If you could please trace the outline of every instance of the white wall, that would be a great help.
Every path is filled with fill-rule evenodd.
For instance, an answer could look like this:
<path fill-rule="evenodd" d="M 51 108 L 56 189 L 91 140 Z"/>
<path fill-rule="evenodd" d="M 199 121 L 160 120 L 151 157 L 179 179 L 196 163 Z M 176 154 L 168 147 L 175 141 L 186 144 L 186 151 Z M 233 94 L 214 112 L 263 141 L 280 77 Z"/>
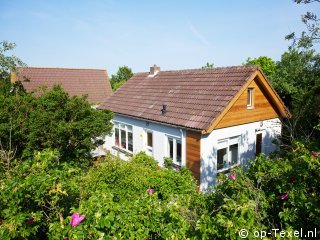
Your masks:
<path fill-rule="evenodd" d="M 151 122 L 118 115 L 114 114 L 114 121 L 130 125 L 132 125 L 133 129 L 133 154 L 146 150 L 146 141 L 145 130 L 149 130 L 153 132 L 153 157 L 159 162 L 159 166 L 163 164 L 163 158 L 168 156 L 167 143 L 167 136 L 173 136 L 171 137 L 181 138 L 182 148 L 182 166 L 185 166 L 186 158 L 186 131 L 183 129 L 173 127 L 161 124 Z M 105 143 L 103 146 L 106 150 L 110 151 L 112 154 L 117 155 L 123 159 L 128 160 L 124 153 L 120 153 L 116 150 L 111 147 L 114 146 L 114 133 L 110 136 L 105 136 Z"/>
<path fill-rule="evenodd" d="M 217 146 L 218 140 L 224 139 L 237 136 L 240 136 L 239 153 L 240 151 L 240 164 L 246 164 L 249 159 L 253 159 L 255 156 L 255 150 L 256 132 L 262 132 L 262 152 L 268 155 L 271 152 L 277 149 L 277 145 L 273 144 L 273 140 L 277 138 L 281 133 L 281 121 L 278 118 L 274 119 L 262 121 L 230 127 L 215 130 L 210 133 L 206 135 L 202 135 L 201 142 L 201 184 L 200 186 L 201 190 L 206 190 L 210 186 L 214 185 L 215 183 L 217 172 Z"/>

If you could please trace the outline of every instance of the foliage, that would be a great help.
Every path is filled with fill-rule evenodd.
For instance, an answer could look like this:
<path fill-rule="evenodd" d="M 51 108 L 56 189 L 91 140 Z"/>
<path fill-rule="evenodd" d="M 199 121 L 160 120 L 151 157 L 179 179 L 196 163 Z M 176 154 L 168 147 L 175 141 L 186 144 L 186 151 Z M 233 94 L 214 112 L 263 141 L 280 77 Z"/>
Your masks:
<path fill-rule="evenodd" d="M 70 165 L 70 163 L 61 163 L 58 151 L 45 150 L 35 154 L 34 158 L 23 162 L 17 161 L 7 173 L 8 177 L 0 181 L 0 239 L 19 239 L 23 238 L 36 239 L 43 239 L 48 229 L 48 224 L 53 221 L 59 221 L 59 217 L 69 210 L 71 206 L 77 202 L 77 196 L 79 191 L 77 182 L 75 179 L 82 171 L 80 168 Z"/>
<path fill-rule="evenodd" d="M 164 157 L 164 167 L 168 169 L 172 168 L 174 164 L 173 161 L 173 159 L 169 157 Z"/>
<path fill-rule="evenodd" d="M 5 95 L 10 92 L 10 91 L 12 87 L 10 81 L 10 72 L 16 71 L 17 67 L 20 66 L 25 66 L 25 62 L 24 64 L 18 57 L 11 55 L 12 56 L 7 56 L 7 52 L 12 50 L 17 46 L 13 43 L 11 43 L 6 41 L 2 41 L 1 43 L 0 41 L 0 94 Z"/>
<path fill-rule="evenodd" d="M 133 76 L 132 69 L 127 66 L 122 66 L 121 68 L 120 66 L 116 74 L 111 77 L 110 81 L 112 88 L 114 91 L 118 89 L 121 86 L 129 79 Z"/>
<path fill-rule="evenodd" d="M 319 183 L 320 179 L 320 159 L 316 152 L 306 149 L 304 145 L 300 143 L 295 143 L 292 152 L 288 152 L 285 157 L 272 159 L 262 156 L 258 158 L 253 162 L 248 175 L 264 192 L 270 205 L 269 209 L 267 212 L 269 220 L 272 220 L 271 224 L 273 226 L 285 229 L 298 229 L 303 226 L 304 231 L 313 230 L 319 226 L 320 222 L 320 199 L 319 197 L 320 187 Z"/>
<path fill-rule="evenodd" d="M 202 66 L 202 69 L 209 69 L 214 68 L 214 63 L 211 63 L 207 62 L 206 65 Z"/>
<path fill-rule="evenodd" d="M 292 44 L 290 48 L 304 48 L 309 49 L 313 47 L 315 43 L 319 43 L 320 37 L 320 20 L 315 13 L 309 12 L 305 13 L 307 14 L 302 15 L 302 21 L 305 25 L 306 26 L 306 30 L 302 32 L 300 36 L 298 38 L 295 33 L 296 32 L 289 33 L 286 37 L 287 40 L 291 40 Z M 308 4 L 313 2 L 320 3 L 320 1 L 318 0 L 294 0 L 297 4 L 304 3 L 304 4 Z"/>
<path fill-rule="evenodd" d="M 33 239 L 58 239 L 71 238 L 100 239 L 115 237 L 123 239 L 134 238 L 185 238 L 194 223 L 189 218 L 192 213 L 189 208 L 192 202 L 192 196 L 197 196 L 195 181 L 187 170 L 179 171 L 153 168 L 154 159 L 148 158 L 140 152 L 132 161 L 126 162 L 111 156 L 107 156 L 107 161 L 91 167 L 87 173 L 78 163 L 63 162 L 57 151 L 45 150 L 36 154 L 30 161 L 16 162 L 7 173 L 8 177 L 0 180 L 0 233 L 0 239 L 26 238 Z M 70 227 L 70 216 L 75 212 L 85 215 L 85 220 L 79 225 L 75 227 Z"/>
<path fill-rule="evenodd" d="M 47 92 L 36 98 L 31 94 L 27 94 L 6 96 L 0 95 L 0 138 L 4 148 L 8 147 L 10 142 L 12 146 L 17 147 L 17 155 L 31 156 L 35 150 L 42 150 L 47 148 L 58 149 L 63 159 L 84 158 L 95 147 L 101 144 L 101 140 L 98 137 L 108 134 L 111 130 L 112 126 L 110 122 L 112 115 L 108 110 L 98 111 L 92 108 L 85 98 L 81 97 L 71 97 L 59 86 L 55 86 L 51 91 Z"/>
<path fill-rule="evenodd" d="M 276 62 L 270 58 L 266 56 L 260 56 L 260 57 L 252 59 L 250 58 L 248 58 L 244 64 L 245 65 L 257 65 L 261 68 L 263 72 L 267 77 L 268 79 L 272 79 L 276 69 Z"/>

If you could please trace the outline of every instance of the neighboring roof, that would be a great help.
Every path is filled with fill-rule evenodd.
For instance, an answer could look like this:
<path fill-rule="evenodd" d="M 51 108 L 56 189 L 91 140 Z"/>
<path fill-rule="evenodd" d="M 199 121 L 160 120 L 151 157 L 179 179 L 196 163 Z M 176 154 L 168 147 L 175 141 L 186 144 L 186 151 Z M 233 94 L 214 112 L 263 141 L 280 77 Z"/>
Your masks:
<path fill-rule="evenodd" d="M 184 127 L 199 130 L 208 130 L 212 124 L 249 80 L 254 78 L 261 70 L 255 66 L 241 66 L 239 67 L 229 67 L 206 69 L 199 69 L 175 71 L 160 71 L 154 76 L 149 76 L 148 72 L 136 74 L 102 104 L 97 108 L 102 109 L 109 109 L 114 112 L 120 114 Z M 167 105 L 167 112 L 164 114 L 160 113 L 163 105 Z M 277 99 L 278 97 L 273 89 L 272 90 Z M 284 103 L 279 99 L 282 105 Z"/>
<path fill-rule="evenodd" d="M 17 73 L 12 75 L 12 81 L 20 81 L 23 85 L 27 92 L 34 90 L 42 86 L 46 86 L 50 89 L 56 84 L 61 84 L 64 90 L 72 96 L 88 95 L 88 101 L 92 103 L 99 103 L 103 102 L 106 98 L 112 94 L 111 86 L 108 78 L 107 71 L 103 69 L 86 69 L 64 68 L 56 68 L 34 67 L 19 67 Z"/>

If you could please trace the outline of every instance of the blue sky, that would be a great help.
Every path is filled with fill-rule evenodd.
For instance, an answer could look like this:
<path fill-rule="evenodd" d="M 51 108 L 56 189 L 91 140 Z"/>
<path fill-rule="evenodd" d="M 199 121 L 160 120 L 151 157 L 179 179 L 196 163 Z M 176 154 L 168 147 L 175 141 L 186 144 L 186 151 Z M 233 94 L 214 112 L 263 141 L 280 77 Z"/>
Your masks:
<path fill-rule="evenodd" d="M 86 68 L 102 68 L 107 69 L 110 75 L 115 73 L 119 66 L 127 65 L 132 68 L 134 72 L 147 71 L 151 65 L 156 64 L 164 70 L 198 68 L 202 66 L 207 62 L 214 62 L 215 66 L 223 66 L 240 65 L 249 57 L 253 58 L 263 55 L 279 60 L 283 52 L 287 50 L 289 42 L 284 39 L 285 35 L 293 31 L 300 32 L 304 29 L 300 16 L 308 10 L 319 14 L 320 4 L 298 5 L 291 0 L 231 0 L 227 1 L 215 0 L 164 0 L 160 1 L 96 0 L 85 1 L 79 0 L 0 0 L 0 24 L 1 34 L 0 41 L 7 40 L 17 44 L 14 54 L 19 57 L 29 66 L 65 67 Z"/>

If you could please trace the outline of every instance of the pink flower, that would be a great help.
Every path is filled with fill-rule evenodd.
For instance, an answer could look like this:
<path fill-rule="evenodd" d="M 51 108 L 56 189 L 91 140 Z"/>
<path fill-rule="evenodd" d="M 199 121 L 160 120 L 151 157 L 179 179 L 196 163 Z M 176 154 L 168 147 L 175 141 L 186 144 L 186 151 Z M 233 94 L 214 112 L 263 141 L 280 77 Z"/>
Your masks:
<path fill-rule="evenodd" d="M 153 189 L 149 187 L 147 190 L 148 194 L 153 194 Z"/>
<path fill-rule="evenodd" d="M 178 167 L 176 167 L 175 170 L 178 171 L 181 169 Z"/>
<path fill-rule="evenodd" d="M 312 151 L 312 156 L 314 157 L 318 157 L 318 153 L 314 151 Z"/>
<path fill-rule="evenodd" d="M 70 224 L 72 227 L 76 227 L 78 225 L 84 220 L 85 216 L 86 215 L 81 215 L 80 217 L 79 213 L 75 212 L 77 213 L 75 213 L 71 216 L 71 220 Z"/>
<path fill-rule="evenodd" d="M 229 174 L 229 178 L 231 179 L 235 179 L 236 177 L 236 175 L 232 173 L 233 174 Z"/>
<path fill-rule="evenodd" d="M 26 222 L 27 225 L 31 225 L 34 221 L 35 220 L 34 217 L 30 217 L 32 218 L 29 218 Z"/>
<path fill-rule="evenodd" d="M 293 183 L 295 182 L 295 177 L 293 176 L 290 177 L 290 182 Z"/>
<path fill-rule="evenodd" d="M 287 192 L 280 197 L 282 201 L 283 200 L 286 199 L 289 195 L 289 193 Z"/>

